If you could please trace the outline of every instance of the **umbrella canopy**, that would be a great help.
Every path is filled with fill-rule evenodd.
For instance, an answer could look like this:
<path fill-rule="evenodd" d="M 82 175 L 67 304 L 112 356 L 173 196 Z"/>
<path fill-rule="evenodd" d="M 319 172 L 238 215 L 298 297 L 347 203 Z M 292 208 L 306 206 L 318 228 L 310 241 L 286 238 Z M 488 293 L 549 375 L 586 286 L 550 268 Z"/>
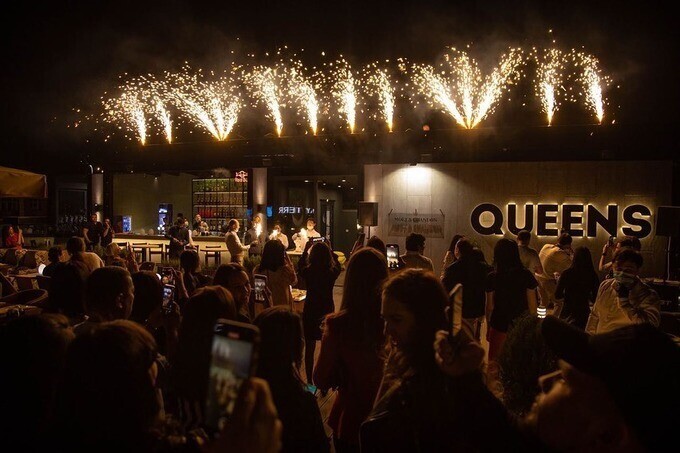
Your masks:
<path fill-rule="evenodd" d="M 30 172 L 18 169 L 4 167 L 0 167 L 0 197 L 23 198 L 47 198 L 47 181 L 45 175 Z"/>

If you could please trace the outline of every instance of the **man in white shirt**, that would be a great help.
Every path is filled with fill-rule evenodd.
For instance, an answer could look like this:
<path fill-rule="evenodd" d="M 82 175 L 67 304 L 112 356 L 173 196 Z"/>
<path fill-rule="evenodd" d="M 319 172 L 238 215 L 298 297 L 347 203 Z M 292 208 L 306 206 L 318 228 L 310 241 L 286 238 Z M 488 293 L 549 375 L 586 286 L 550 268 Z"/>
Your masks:
<path fill-rule="evenodd" d="M 296 245 L 296 251 L 303 251 L 309 239 L 310 238 L 321 237 L 320 233 L 315 230 L 316 223 L 313 217 L 308 217 L 306 224 L 306 228 L 301 229 L 299 233 L 295 233 L 292 237 L 292 239 Z"/>
<path fill-rule="evenodd" d="M 237 263 L 243 266 L 244 258 L 244 252 L 248 251 L 251 245 L 243 245 L 238 236 L 240 225 L 237 219 L 231 219 L 228 224 L 228 231 L 226 234 L 225 239 L 227 248 L 231 256 L 231 262 Z"/>
<path fill-rule="evenodd" d="M 432 260 L 424 256 L 423 255 L 425 247 L 425 242 L 426 238 L 422 235 L 417 233 L 411 233 L 406 239 L 406 254 L 401 256 L 406 268 L 424 269 L 433 272 L 434 270 Z"/>
<path fill-rule="evenodd" d="M 279 224 L 275 224 L 273 230 L 272 234 L 269 236 L 268 240 L 279 240 L 284 245 L 285 249 L 288 249 L 289 245 L 289 241 L 287 236 L 281 231 L 281 227 Z"/>

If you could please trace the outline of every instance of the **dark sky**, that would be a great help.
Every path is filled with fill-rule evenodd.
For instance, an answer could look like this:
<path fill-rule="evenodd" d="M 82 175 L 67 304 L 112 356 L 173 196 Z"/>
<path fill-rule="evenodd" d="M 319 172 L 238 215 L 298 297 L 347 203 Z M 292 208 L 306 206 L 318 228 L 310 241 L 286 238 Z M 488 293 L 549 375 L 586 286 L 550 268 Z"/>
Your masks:
<path fill-rule="evenodd" d="M 620 107 L 617 112 L 619 122 L 634 128 L 647 124 L 677 124 L 679 100 L 677 30 L 674 14 L 660 6 L 621 2 L 596 2 L 428 1 L 358 1 L 330 2 L 303 0 L 291 1 L 142 1 L 89 1 L 48 2 L 44 7 L 34 2 L 20 2 L 14 5 L 20 11 L 4 25 L 2 86 L 3 90 L 2 135 L 5 145 L 0 164 L 17 152 L 39 153 L 46 149 L 67 153 L 82 140 L 64 128 L 72 107 L 96 107 L 100 94 L 116 85 L 116 77 L 123 72 L 137 74 L 175 68 L 187 59 L 197 65 L 212 66 L 224 61 L 229 50 L 265 52 L 286 44 L 316 56 L 322 49 L 332 54 L 344 53 L 357 63 L 402 56 L 421 61 L 432 61 L 449 45 L 463 46 L 472 41 L 475 49 L 489 49 L 489 55 L 510 45 L 545 45 L 548 41 L 547 29 L 551 29 L 561 49 L 582 46 L 600 58 L 603 68 L 621 88 L 611 96 Z"/>

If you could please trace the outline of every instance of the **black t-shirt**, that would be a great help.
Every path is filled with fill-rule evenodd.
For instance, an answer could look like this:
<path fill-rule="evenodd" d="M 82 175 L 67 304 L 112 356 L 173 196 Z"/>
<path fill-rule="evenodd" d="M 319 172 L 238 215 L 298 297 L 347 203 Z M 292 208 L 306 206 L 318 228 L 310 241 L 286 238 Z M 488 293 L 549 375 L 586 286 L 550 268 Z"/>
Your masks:
<path fill-rule="evenodd" d="M 96 244 L 100 243 L 101 237 L 103 230 L 102 224 L 100 222 L 96 222 L 88 221 L 83 227 L 88 230 L 87 232 L 87 236 L 90 242 Z"/>
<path fill-rule="evenodd" d="M 528 310 L 527 294 L 526 293 L 528 289 L 535 289 L 538 285 L 536 280 L 530 271 L 523 267 L 511 269 L 500 273 L 496 271 L 491 272 L 487 277 L 486 282 L 486 292 L 494 292 L 494 305 L 489 324 L 496 330 L 502 332 L 507 332 L 512 322 Z"/>
<path fill-rule="evenodd" d="M 463 285 L 463 305 L 462 314 L 463 318 L 477 318 L 485 315 L 485 293 L 487 276 L 491 269 L 487 264 L 476 260 L 464 257 L 460 260 L 453 263 L 445 270 L 444 277 L 442 281 L 448 293 L 459 283 Z"/>

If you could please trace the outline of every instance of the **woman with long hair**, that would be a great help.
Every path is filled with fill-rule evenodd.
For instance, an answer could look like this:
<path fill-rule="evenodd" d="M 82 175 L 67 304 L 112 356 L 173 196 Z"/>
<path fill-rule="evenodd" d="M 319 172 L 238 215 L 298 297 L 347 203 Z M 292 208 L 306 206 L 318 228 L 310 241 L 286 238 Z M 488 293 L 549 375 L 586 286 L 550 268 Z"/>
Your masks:
<path fill-rule="evenodd" d="M 220 286 L 207 286 L 197 290 L 188 301 L 183 309 L 176 354 L 171 358 L 174 385 L 176 394 L 179 398 L 179 411 L 178 418 L 186 429 L 192 429 L 201 426 L 204 421 L 205 405 L 208 388 L 208 376 L 215 322 L 221 318 L 235 320 L 236 316 L 236 309 L 233 297 L 227 290 Z"/>
<path fill-rule="evenodd" d="M 555 297 L 558 299 L 564 298 L 564 303 L 558 317 L 570 321 L 581 329 L 585 329 L 589 317 L 591 304 L 595 302 L 599 288 L 600 283 L 598 275 L 594 267 L 591 254 L 588 248 L 584 247 L 579 247 L 575 249 L 573 261 L 570 267 L 563 272 L 558 279 Z"/>
<path fill-rule="evenodd" d="M 267 279 L 266 285 L 272 294 L 272 303 L 274 306 L 279 305 L 286 305 L 292 308 L 293 300 L 291 290 L 291 285 L 297 284 L 297 278 L 294 267 L 287 254 L 283 244 L 279 241 L 268 241 L 263 248 L 261 263 L 253 269 L 254 274 L 266 275 Z"/>
<path fill-rule="evenodd" d="M 459 234 L 455 234 L 452 239 L 443 259 L 441 272 L 440 274 L 440 278 L 443 278 L 445 270 L 458 259 L 455 254 L 455 249 L 457 242 L 465 236 Z"/>
<path fill-rule="evenodd" d="M 213 285 L 221 286 L 229 291 L 232 295 L 235 301 L 238 321 L 246 323 L 252 323 L 251 315 L 251 311 L 254 311 L 252 296 L 253 295 L 251 281 L 244 267 L 236 263 L 230 263 L 226 264 L 221 264 L 217 269 L 213 278 Z"/>
<path fill-rule="evenodd" d="M 517 244 L 514 240 L 503 238 L 498 241 L 494 248 L 494 270 L 487 276 L 486 285 L 486 305 L 487 339 L 489 343 L 489 361 L 495 361 L 500 352 L 508 330 L 515 320 L 528 311 L 535 314 L 537 309 L 537 296 L 536 289 L 538 284 L 532 273 L 522 265 Z"/>
<path fill-rule="evenodd" d="M 485 387 L 480 379 L 473 385 L 457 381 L 439 370 L 432 348 L 438 331 L 447 330 L 446 308 L 449 302 L 444 287 L 432 273 L 421 269 L 407 269 L 389 278 L 382 292 L 382 313 L 389 345 L 389 354 L 385 368 L 385 373 L 376 402 L 371 414 L 361 427 L 361 452 L 415 451 L 430 452 L 459 451 L 497 451 L 489 445 L 494 443 L 494 436 L 488 433 L 500 434 L 504 413 L 502 406 Z"/>
<path fill-rule="evenodd" d="M 305 385 L 300 375 L 300 368 L 302 361 L 303 340 L 302 323 L 299 315 L 283 305 L 266 309 L 256 317 L 254 323 L 260 329 L 260 343 L 257 376 L 264 379 L 269 383 L 278 414 L 284 426 L 282 438 L 282 452 L 328 452 L 330 448 L 317 402 L 313 394 L 305 390 Z"/>
<path fill-rule="evenodd" d="M 348 261 L 344 283 L 341 309 L 338 313 L 327 315 L 318 360 L 314 369 L 313 381 L 322 390 L 337 388 L 338 392 L 327 423 L 332 429 L 336 452 L 359 452 L 359 428 L 371 410 L 383 375 L 384 353 L 384 339 L 383 324 L 380 313 L 381 287 L 388 274 L 385 256 L 373 248 L 365 247 L 355 252 Z"/>
<path fill-rule="evenodd" d="M 314 356 L 316 348 L 316 342 L 322 339 L 321 325 L 325 316 L 335 311 L 333 296 L 333 287 L 341 271 L 340 265 L 335 255 L 326 243 L 321 242 L 313 245 L 309 252 L 309 260 L 307 266 L 301 270 L 300 275 L 306 284 L 307 292 L 302 316 L 304 329 L 305 345 L 305 370 L 308 384 L 312 383 Z"/>

